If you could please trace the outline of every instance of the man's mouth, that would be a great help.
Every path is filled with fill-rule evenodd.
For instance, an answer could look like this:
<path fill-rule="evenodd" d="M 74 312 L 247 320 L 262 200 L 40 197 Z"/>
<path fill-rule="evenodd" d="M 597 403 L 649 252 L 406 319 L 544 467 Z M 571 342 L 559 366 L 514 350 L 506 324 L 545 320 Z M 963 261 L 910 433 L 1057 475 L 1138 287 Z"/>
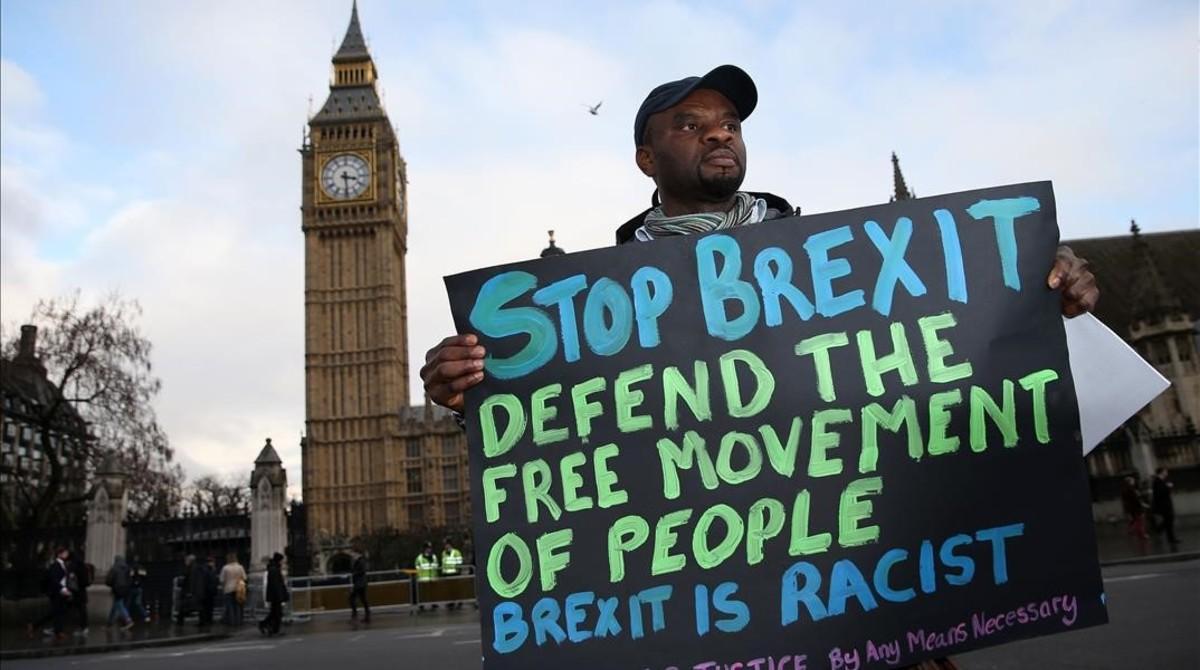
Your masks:
<path fill-rule="evenodd" d="M 716 149 L 705 156 L 703 162 L 717 167 L 730 168 L 739 166 L 736 154 L 732 151 L 728 149 Z"/>

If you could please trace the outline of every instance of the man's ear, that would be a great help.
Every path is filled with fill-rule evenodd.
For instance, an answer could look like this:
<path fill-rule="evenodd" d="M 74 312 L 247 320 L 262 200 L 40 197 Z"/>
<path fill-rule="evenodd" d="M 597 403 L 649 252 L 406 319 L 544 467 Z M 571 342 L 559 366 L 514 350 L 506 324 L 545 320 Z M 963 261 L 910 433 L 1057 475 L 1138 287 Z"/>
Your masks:
<path fill-rule="evenodd" d="M 635 154 L 635 161 L 640 170 L 647 176 L 653 178 L 656 176 L 656 167 L 653 153 L 648 145 L 641 145 L 637 147 Z"/>

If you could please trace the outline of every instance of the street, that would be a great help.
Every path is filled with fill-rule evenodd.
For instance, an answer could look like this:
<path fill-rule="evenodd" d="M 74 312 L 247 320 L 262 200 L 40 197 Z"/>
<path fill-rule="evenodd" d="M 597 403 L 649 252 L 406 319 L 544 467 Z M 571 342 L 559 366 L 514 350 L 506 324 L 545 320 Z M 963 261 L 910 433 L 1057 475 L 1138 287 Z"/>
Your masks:
<path fill-rule="evenodd" d="M 245 634 L 223 642 L 131 652 L 73 656 L 4 663 L 7 670 L 70 668 L 105 670 L 146 670 L 169 667 L 173 670 L 207 670 L 213 667 L 268 669 L 329 668 L 355 669 L 417 667 L 447 669 L 479 668 L 480 640 L 475 611 L 433 612 L 418 617 L 402 613 L 380 613 L 372 627 L 355 627 L 341 619 L 326 617 L 310 624 L 294 625 L 283 637 L 265 639 Z M 1107 626 L 991 648 L 954 657 L 963 670 L 1001 670 L 1023 668 L 1085 668 L 1091 670 L 1145 668 L 1195 668 L 1200 660 L 1200 560 L 1184 562 L 1123 566 L 1104 569 L 1111 621 Z"/>

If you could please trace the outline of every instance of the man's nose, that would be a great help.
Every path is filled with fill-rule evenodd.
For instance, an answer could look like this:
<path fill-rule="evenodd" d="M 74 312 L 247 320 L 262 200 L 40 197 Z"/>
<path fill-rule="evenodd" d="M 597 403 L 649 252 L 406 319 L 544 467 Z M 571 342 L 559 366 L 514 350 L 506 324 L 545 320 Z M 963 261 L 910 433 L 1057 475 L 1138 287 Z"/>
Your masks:
<path fill-rule="evenodd" d="M 704 139 L 706 143 L 724 144 L 730 142 L 733 137 L 733 133 L 723 124 L 714 124 L 708 127 L 704 135 Z"/>

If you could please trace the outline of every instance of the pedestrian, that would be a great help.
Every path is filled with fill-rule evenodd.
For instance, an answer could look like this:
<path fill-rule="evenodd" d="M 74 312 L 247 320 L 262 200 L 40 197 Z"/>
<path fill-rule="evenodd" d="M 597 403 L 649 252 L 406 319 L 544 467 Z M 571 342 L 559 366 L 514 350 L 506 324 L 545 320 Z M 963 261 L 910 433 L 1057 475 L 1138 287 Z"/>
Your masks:
<path fill-rule="evenodd" d="M 176 614 L 176 624 L 181 626 L 189 614 L 197 608 L 200 603 L 192 596 L 197 590 L 196 584 L 201 578 L 194 554 L 187 554 L 184 558 L 184 562 L 181 573 L 178 579 L 178 590 Z"/>
<path fill-rule="evenodd" d="M 131 590 L 132 578 L 129 566 L 121 555 L 116 555 L 106 578 L 106 585 L 111 589 L 112 603 L 108 617 L 107 624 L 110 628 L 116 623 L 120 624 L 122 630 L 127 631 L 133 627 L 134 623 L 128 611 L 127 600 Z"/>
<path fill-rule="evenodd" d="M 1138 490 L 1136 477 L 1128 474 L 1123 480 L 1121 492 L 1122 506 L 1127 519 L 1127 527 L 1129 535 L 1134 538 L 1141 553 L 1146 553 L 1148 546 L 1147 541 L 1149 536 L 1146 530 L 1145 519 L 1146 506 Z"/>
<path fill-rule="evenodd" d="M 65 547 L 60 545 L 53 552 L 44 577 L 43 586 L 48 601 L 49 611 L 42 617 L 27 627 L 27 633 L 31 638 L 34 631 L 41 628 L 44 635 L 60 641 L 65 639 L 64 627 L 66 615 L 72 594 L 68 586 L 69 566 L 69 552 Z M 52 627 L 44 628 L 48 623 Z"/>
<path fill-rule="evenodd" d="M 648 93 L 634 119 L 635 162 L 640 171 L 655 182 L 650 207 L 620 226 L 616 232 L 617 243 L 646 242 L 661 238 L 705 232 L 781 219 L 797 212 L 783 197 L 739 190 L 745 176 L 746 148 L 742 134 L 742 123 L 757 106 L 757 90 L 750 76 L 738 67 L 723 64 L 701 77 L 691 77 L 662 84 Z M 428 351 L 421 375 L 428 399 L 454 411 L 463 426 L 464 392 L 483 381 L 486 352 L 473 333 L 460 333 L 444 339 Z M 1054 264 L 1046 279 L 1048 288 L 1061 290 L 1061 310 L 1070 318 L 1093 308 L 1100 295 L 1093 275 L 1068 247 L 1059 247 Z M 954 667 L 950 661 L 943 660 L 917 667 Z"/>
<path fill-rule="evenodd" d="M 67 582 L 71 595 L 69 602 L 69 608 L 74 611 L 76 617 L 77 625 L 74 635 L 85 639 L 89 635 L 88 620 L 88 588 L 93 583 L 94 573 L 94 567 L 84 562 L 84 549 L 80 548 L 70 552 L 70 560 L 68 564 L 68 575 Z"/>
<path fill-rule="evenodd" d="M 452 544 L 451 538 L 445 537 L 443 544 L 443 549 L 441 555 L 441 575 L 444 577 L 457 577 L 460 573 L 464 563 L 462 553 L 456 548 Z M 448 606 L 449 609 L 462 608 L 462 601 L 453 601 Z"/>
<path fill-rule="evenodd" d="M 201 578 L 202 588 L 199 595 L 200 608 L 199 617 L 199 623 L 203 626 L 208 626 L 212 624 L 219 586 L 218 574 L 215 564 L 215 559 L 210 553 L 201 565 Z"/>
<path fill-rule="evenodd" d="M 461 571 L 463 564 L 463 557 L 461 552 L 453 546 L 452 540 L 448 537 L 444 539 L 443 548 L 441 556 L 441 571 L 443 576 L 457 576 Z"/>
<path fill-rule="evenodd" d="M 282 572 L 283 555 L 276 552 L 268 564 L 265 581 L 265 599 L 269 608 L 268 616 L 259 623 L 260 634 L 272 636 L 279 633 L 282 621 L 282 606 L 289 596 Z"/>
<path fill-rule="evenodd" d="M 360 553 L 352 565 L 351 583 L 350 604 L 352 611 L 352 621 L 358 617 L 357 608 L 358 602 L 361 601 L 364 611 L 363 623 L 370 623 L 370 609 L 368 599 L 368 565 L 365 553 Z"/>
<path fill-rule="evenodd" d="M 1165 532 L 1171 551 L 1176 550 L 1180 543 L 1174 531 L 1175 514 L 1172 496 L 1173 483 L 1168 480 L 1168 468 L 1161 467 L 1156 470 L 1152 485 L 1152 495 L 1151 510 L 1158 520 L 1158 527 Z"/>
<path fill-rule="evenodd" d="M 438 559 L 434 552 L 432 541 L 426 541 L 423 546 L 421 553 L 419 553 L 414 563 L 417 574 L 418 586 L 418 598 L 419 602 L 422 592 L 420 587 L 420 583 L 435 581 L 439 568 Z M 419 603 L 419 611 L 424 611 L 425 605 Z M 434 603 L 431 608 L 438 609 L 438 604 Z"/>
<path fill-rule="evenodd" d="M 132 619 L 136 622 L 148 623 L 149 619 L 144 603 L 144 591 L 147 571 L 136 554 L 129 565 L 130 573 L 130 592 L 127 602 L 128 611 Z"/>
<path fill-rule="evenodd" d="M 434 553 L 432 541 L 426 541 L 423 546 L 422 550 L 415 560 L 415 568 L 417 572 L 418 580 L 422 582 L 432 581 L 436 578 L 439 568 L 439 564 L 437 556 Z"/>
<path fill-rule="evenodd" d="M 221 568 L 219 576 L 223 602 L 223 610 L 222 623 L 228 626 L 237 627 L 241 626 L 243 613 L 242 608 L 245 600 L 246 584 L 246 574 L 235 553 L 231 552 L 227 555 L 225 564 Z"/>

